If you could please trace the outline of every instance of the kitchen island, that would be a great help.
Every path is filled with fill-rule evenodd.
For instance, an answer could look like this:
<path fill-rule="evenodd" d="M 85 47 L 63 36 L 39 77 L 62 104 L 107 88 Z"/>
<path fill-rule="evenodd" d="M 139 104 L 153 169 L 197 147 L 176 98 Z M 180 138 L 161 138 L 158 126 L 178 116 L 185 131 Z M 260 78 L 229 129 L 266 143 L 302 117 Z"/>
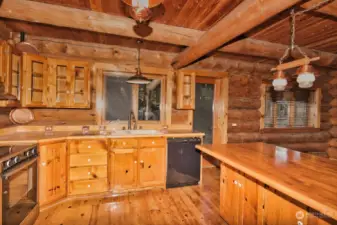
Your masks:
<path fill-rule="evenodd" d="M 327 159 L 299 152 L 269 144 L 260 143 L 231 144 L 209 145 L 198 145 L 197 148 L 204 154 L 210 155 L 221 161 L 220 214 L 230 225 L 237 224 L 337 224 L 337 161 Z"/>

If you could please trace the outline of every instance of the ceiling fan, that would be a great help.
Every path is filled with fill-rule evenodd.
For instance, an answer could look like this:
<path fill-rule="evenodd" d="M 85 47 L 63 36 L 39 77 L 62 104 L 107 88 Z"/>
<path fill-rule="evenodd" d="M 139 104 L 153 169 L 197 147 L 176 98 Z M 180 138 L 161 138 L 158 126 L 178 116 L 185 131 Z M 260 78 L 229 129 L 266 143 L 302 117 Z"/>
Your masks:
<path fill-rule="evenodd" d="M 162 4 L 164 0 L 122 0 L 126 5 L 125 10 L 128 15 L 136 21 L 136 25 L 133 28 L 136 34 L 142 37 L 146 37 L 152 33 L 152 29 L 149 25 L 149 22 L 160 15 L 162 15 L 165 13 L 165 9 L 163 4 Z"/>

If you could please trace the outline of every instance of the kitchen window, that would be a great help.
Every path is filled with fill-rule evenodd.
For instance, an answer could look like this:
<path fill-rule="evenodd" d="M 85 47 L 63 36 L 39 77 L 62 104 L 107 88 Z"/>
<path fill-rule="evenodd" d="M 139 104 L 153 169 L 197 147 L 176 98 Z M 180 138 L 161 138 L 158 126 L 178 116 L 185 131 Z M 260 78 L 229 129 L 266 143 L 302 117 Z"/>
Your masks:
<path fill-rule="evenodd" d="M 260 126 L 261 128 L 266 130 L 271 129 L 294 129 L 315 128 L 319 128 L 320 124 L 320 112 L 321 90 L 319 89 L 314 90 L 304 89 L 293 89 L 288 91 L 280 92 L 274 91 L 272 87 L 266 87 L 264 84 L 262 88 L 261 109 L 260 111 L 262 115 Z"/>
<path fill-rule="evenodd" d="M 104 115 L 104 119 L 106 122 L 117 121 L 127 121 L 130 113 L 132 111 L 138 121 L 146 121 L 145 123 L 160 123 L 164 118 L 162 107 L 165 102 L 164 88 L 165 80 L 163 76 L 149 75 L 145 76 L 152 81 L 150 84 L 143 85 L 129 84 L 126 81 L 131 74 L 123 73 L 122 74 L 116 73 L 106 73 L 104 76 Z"/>

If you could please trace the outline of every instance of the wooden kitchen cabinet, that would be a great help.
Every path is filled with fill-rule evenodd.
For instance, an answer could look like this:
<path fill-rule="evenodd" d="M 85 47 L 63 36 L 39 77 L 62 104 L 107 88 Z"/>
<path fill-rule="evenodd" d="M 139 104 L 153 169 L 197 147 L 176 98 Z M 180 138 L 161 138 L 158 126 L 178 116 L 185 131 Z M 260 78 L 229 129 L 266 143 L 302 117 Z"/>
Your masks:
<path fill-rule="evenodd" d="M 90 98 L 89 65 L 87 62 L 73 61 L 57 59 L 48 58 L 49 74 L 48 82 L 51 89 L 50 94 L 50 101 L 49 105 L 53 107 L 60 108 L 90 108 Z"/>
<path fill-rule="evenodd" d="M 27 107 L 47 107 L 47 98 L 50 94 L 50 90 L 48 86 L 48 71 L 47 58 L 41 56 L 29 54 L 27 53 L 23 53 L 23 76 L 22 81 L 23 79 L 22 90 L 23 88 L 21 102 L 22 106 Z"/>
<path fill-rule="evenodd" d="M 258 187 L 256 182 L 248 178 L 236 171 L 228 167 L 222 163 L 221 168 L 220 198 L 220 214 L 227 223 L 231 225 L 257 224 L 258 208 Z"/>
<path fill-rule="evenodd" d="M 108 190 L 108 150 L 107 139 L 99 140 L 90 139 L 86 140 L 75 140 L 69 141 L 68 145 L 69 149 L 69 168 L 70 172 L 68 193 L 69 195 L 88 194 L 93 193 L 104 192 Z"/>
<path fill-rule="evenodd" d="M 6 95 L 7 94 L 11 92 L 10 88 L 11 80 L 11 46 L 5 41 L 0 41 L 0 80 L 4 85 Z"/>
<path fill-rule="evenodd" d="M 195 80 L 196 76 L 195 73 L 188 74 L 181 71 L 178 71 L 176 77 L 176 108 L 178 109 L 193 110 L 195 109 L 195 85 L 196 81 Z"/>
<path fill-rule="evenodd" d="M 137 153 L 137 149 L 113 149 L 113 152 L 110 153 L 111 159 L 111 166 L 110 181 L 111 185 L 110 188 L 116 190 L 131 189 L 137 187 L 137 169 L 138 164 Z"/>
<path fill-rule="evenodd" d="M 164 185 L 165 183 L 165 168 L 166 148 L 164 147 L 160 148 L 156 147 L 152 148 L 143 148 L 139 149 L 138 154 L 138 161 L 139 159 L 138 168 L 138 178 L 139 186 L 142 187 L 148 187 L 153 186 Z"/>
<path fill-rule="evenodd" d="M 308 213 L 305 206 L 295 202 L 288 197 L 281 194 L 277 192 L 271 188 L 266 188 L 260 187 L 261 191 L 260 192 L 260 196 L 262 204 L 261 204 L 260 208 L 262 212 L 261 213 L 260 223 L 263 224 L 273 225 L 284 224 L 297 224 L 306 225 L 308 218 Z"/>
<path fill-rule="evenodd" d="M 118 191 L 138 188 L 151 187 L 165 185 L 166 165 L 166 147 L 167 143 L 165 138 L 138 138 L 140 139 L 131 138 L 129 139 L 119 139 L 111 140 L 111 175 L 110 180 L 111 184 L 111 188 Z"/>
<path fill-rule="evenodd" d="M 67 166 L 67 150 L 65 142 L 56 142 L 58 143 L 45 144 L 39 146 L 40 157 L 39 162 L 39 201 L 42 206 L 56 201 L 66 196 L 66 188 Z"/>

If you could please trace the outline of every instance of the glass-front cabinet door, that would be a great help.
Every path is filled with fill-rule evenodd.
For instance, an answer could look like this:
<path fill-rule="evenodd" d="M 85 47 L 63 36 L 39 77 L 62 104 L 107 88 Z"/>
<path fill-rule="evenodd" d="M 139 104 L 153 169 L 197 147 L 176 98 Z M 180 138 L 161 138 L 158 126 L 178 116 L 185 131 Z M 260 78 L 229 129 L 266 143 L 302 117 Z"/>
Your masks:
<path fill-rule="evenodd" d="M 23 53 L 23 92 L 24 92 L 22 100 L 22 106 L 31 107 L 46 107 L 47 103 L 46 98 L 48 90 L 47 79 L 48 79 L 47 66 L 47 59 L 44 57 Z"/>
<path fill-rule="evenodd" d="M 50 104 L 54 106 L 55 107 L 66 107 L 69 105 L 70 91 L 70 75 L 69 64 L 67 60 L 53 59 L 48 59 L 49 71 L 49 77 L 50 99 Z"/>
<path fill-rule="evenodd" d="M 90 77 L 89 64 L 86 62 L 71 62 L 70 70 L 71 76 L 70 74 L 71 79 L 70 102 L 70 107 L 77 108 L 90 108 L 90 88 L 89 75 Z"/>

